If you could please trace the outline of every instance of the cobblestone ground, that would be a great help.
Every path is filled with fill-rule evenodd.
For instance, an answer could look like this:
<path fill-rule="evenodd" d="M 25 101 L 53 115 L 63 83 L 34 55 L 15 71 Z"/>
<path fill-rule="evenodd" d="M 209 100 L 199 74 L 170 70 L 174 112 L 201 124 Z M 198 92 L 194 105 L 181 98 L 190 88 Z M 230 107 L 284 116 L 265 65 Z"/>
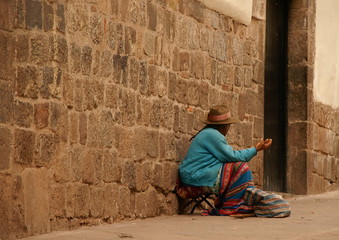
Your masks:
<path fill-rule="evenodd" d="M 170 240 L 174 239 L 178 240 L 191 239 L 223 239 L 242 240 L 246 239 L 259 240 L 271 239 L 318 240 L 335 240 L 339 239 L 339 191 L 324 194 L 301 197 L 292 197 L 288 198 L 292 208 L 292 214 L 289 218 L 277 219 L 259 218 L 253 217 L 249 218 L 217 217 L 205 217 L 198 215 L 181 215 L 165 217 L 158 217 L 149 219 L 123 222 L 115 224 L 81 228 L 73 231 L 59 232 L 34 237 L 26 238 L 25 240 L 99 240 L 131 239 L 146 240 L 154 239 Z"/>

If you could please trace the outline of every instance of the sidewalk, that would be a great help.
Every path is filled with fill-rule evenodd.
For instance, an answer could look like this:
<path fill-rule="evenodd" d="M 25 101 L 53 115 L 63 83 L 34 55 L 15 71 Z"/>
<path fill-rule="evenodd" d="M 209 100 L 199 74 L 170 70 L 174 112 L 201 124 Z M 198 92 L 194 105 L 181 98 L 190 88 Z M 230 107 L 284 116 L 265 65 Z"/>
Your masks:
<path fill-rule="evenodd" d="M 303 197 L 294 197 L 287 199 L 291 203 L 292 213 L 291 217 L 280 219 L 273 219 L 252 217 L 248 218 L 221 217 L 213 216 L 187 215 L 165 216 L 142 220 L 127 221 L 113 224 L 108 224 L 92 227 L 83 227 L 76 230 L 60 232 L 53 232 L 49 234 L 26 238 L 24 240 L 111 240 L 126 239 L 149 240 L 186 240 L 190 239 L 195 240 L 223 240 L 227 239 L 234 240 L 270 240 L 274 239 L 295 240 L 339 240 L 339 191 Z"/>

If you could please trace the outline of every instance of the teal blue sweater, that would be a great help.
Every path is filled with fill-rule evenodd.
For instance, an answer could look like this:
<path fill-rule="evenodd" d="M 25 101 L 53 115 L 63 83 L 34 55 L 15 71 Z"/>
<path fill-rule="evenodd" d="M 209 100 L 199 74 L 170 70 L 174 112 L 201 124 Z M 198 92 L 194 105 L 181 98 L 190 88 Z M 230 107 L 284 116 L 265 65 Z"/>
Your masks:
<path fill-rule="evenodd" d="M 212 187 L 215 183 L 220 169 L 225 162 L 247 162 L 257 154 L 256 148 L 252 148 L 236 151 L 228 144 L 225 137 L 218 131 L 212 128 L 206 128 L 196 135 L 191 144 L 186 155 L 179 168 L 179 172 L 181 181 L 186 184 L 196 186 L 207 186 Z"/>

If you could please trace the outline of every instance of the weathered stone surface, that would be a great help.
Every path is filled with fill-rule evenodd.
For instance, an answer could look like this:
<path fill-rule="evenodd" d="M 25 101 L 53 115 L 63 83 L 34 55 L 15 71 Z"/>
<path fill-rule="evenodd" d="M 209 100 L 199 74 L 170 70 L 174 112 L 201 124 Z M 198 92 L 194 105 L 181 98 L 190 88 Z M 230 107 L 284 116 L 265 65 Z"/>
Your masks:
<path fill-rule="evenodd" d="M 217 59 L 221 61 L 226 62 L 226 45 L 227 47 L 226 40 L 226 35 L 223 33 L 218 33 L 214 35 L 214 41 L 216 49 L 217 49 L 216 54 Z M 237 62 L 234 63 L 237 64 Z M 237 59 L 236 57 L 235 59 Z"/>
<path fill-rule="evenodd" d="M 25 219 L 25 225 L 27 228 L 28 235 L 45 233 L 50 231 L 49 210 L 48 191 L 47 172 L 45 168 L 37 169 L 31 168 L 27 168 L 21 173 L 23 188 L 24 203 Z"/>
<path fill-rule="evenodd" d="M 60 184 L 55 184 L 50 187 L 49 190 L 50 212 L 50 216 L 51 218 L 60 217 L 65 217 L 66 201 L 66 188 L 64 185 Z"/>
<path fill-rule="evenodd" d="M 74 217 L 78 217 L 79 218 L 84 217 L 88 217 L 89 216 L 90 206 L 90 190 L 89 185 L 85 184 L 74 184 L 74 195 L 71 197 L 74 198 Z"/>
<path fill-rule="evenodd" d="M 134 28 L 130 27 L 126 27 L 125 30 L 125 54 L 130 55 L 135 55 L 136 50 L 136 30 Z"/>
<path fill-rule="evenodd" d="M 154 31 L 156 30 L 157 22 L 157 9 L 155 5 L 153 3 L 149 2 L 147 4 L 148 25 L 148 29 Z"/>
<path fill-rule="evenodd" d="M 236 37 L 234 37 L 232 42 L 233 62 L 234 65 L 242 65 L 243 63 L 243 55 L 244 57 L 243 50 L 243 44 L 242 40 Z"/>
<path fill-rule="evenodd" d="M 92 59 L 92 48 L 88 46 L 84 46 L 82 49 L 81 54 L 81 64 L 82 74 L 87 75 L 89 75 L 91 71 Z"/>
<path fill-rule="evenodd" d="M 5 0 L 0 2 L 0 29 L 7 30 L 9 31 L 12 30 L 14 21 L 14 13 L 13 13 L 15 2 L 13 1 Z"/>
<path fill-rule="evenodd" d="M 50 41 L 49 39 L 51 45 L 52 59 L 53 60 L 59 63 L 67 63 L 68 59 L 68 46 L 66 38 L 58 35 L 56 36 L 50 37 Z"/>
<path fill-rule="evenodd" d="M 63 33 L 65 33 L 66 27 L 65 11 L 65 7 L 64 5 L 60 3 L 61 4 L 57 4 L 56 13 L 56 29 Z"/>
<path fill-rule="evenodd" d="M 12 79 L 13 75 L 13 69 L 14 51 L 13 38 L 8 34 L 1 32 L 0 33 L 0 65 L 2 66 L 0 69 L 0 79 L 8 80 Z"/>
<path fill-rule="evenodd" d="M 238 87 L 242 87 L 244 84 L 245 77 L 244 76 L 244 72 L 242 68 L 240 67 L 236 67 L 235 69 L 234 84 L 234 85 Z"/>
<path fill-rule="evenodd" d="M 30 128 L 32 123 L 33 123 L 33 107 L 30 103 L 26 102 L 16 101 L 14 102 L 13 117 L 16 125 L 22 127 Z"/>
<path fill-rule="evenodd" d="M 118 211 L 120 215 L 124 216 L 128 216 L 130 215 L 132 211 L 131 206 L 131 193 L 128 187 L 122 186 L 120 186 L 119 189 L 118 207 Z"/>
<path fill-rule="evenodd" d="M 0 123 L 10 123 L 12 119 L 13 115 L 13 104 L 14 100 L 13 91 L 10 86 L 10 85 L 4 83 L 0 83 L 0 103 L 1 101 L 0 110 Z"/>
<path fill-rule="evenodd" d="M 99 217 L 103 216 L 104 210 L 104 204 L 102 204 L 104 201 L 104 190 L 102 187 L 90 186 L 90 216 L 93 217 Z"/>
<path fill-rule="evenodd" d="M 289 151 L 288 156 L 288 160 L 290 165 L 289 169 L 287 173 L 288 184 L 287 185 L 287 190 L 292 193 L 297 193 L 306 194 L 307 190 L 305 186 L 306 183 L 307 185 L 307 177 L 305 173 L 305 168 L 307 168 L 307 152 L 303 150 L 299 151 L 295 149 L 292 150 L 294 151 Z"/>
<path fill-rule="evenodd" d="M 2 154 L 1 160 L 0 163 L 0 171 L 5 171 L 10 169 L 11 163 L 11 155 L 13 151 L 13 136 L 12 132 L 8 129 L 1 127 L 0 128 L 0 150 Z"/>
<path fill-rule="evenodd" d="M 196 0 L 191 0 L 193 1 L 189 1 L 189 5 L 187 9 L 188 10 L 188 14 L 196 19 L 198 22 L 203 23 L 204 23 L 205 17 L 205 11 L 206 11 L 205 7 L 200 1 Z"/>
<path fill-rule="evenodd" d="M 34 132 L 30 131 L 21 130 L 17 129 L 14 134 L 15 138 L 14 145 L 15 146 L 14 161 L 20 163 L 27 165 L 32 165 L 33 163 L 34 158 L 35 140 L 35 136 L 36 134 Z"/>
<path fill-rule="evenodd" d="M 105 205 L 104 212 L 104 217 L 116 217 L 118 213 L 119 210 L 118 206 L 119 200 L 119 193 L 120 195 L 119 186 L 117 183 L 112 183 L 110 184 L 106 184 L 104 192 L 104 207 Z"/>
<path fill-rule="evenodd" d="M 252 16 L 256 18 L 261 20 L 265 20 L 266 16 L 266 5 L 264 0 L 254 0 L 253 3 L 252 12 Z"/>
<path fill-rule="evenodd" d="M 181 48 L 182 48 L 186 49 L 188 45 L 188 34 L 189 30 L 188 28 L 189 24 L 188 20 L 182 17 L 178 17 L 176 21 L 177 26 L 175 36 L 176 34 L 176 44 Z"/>
<path fill-rule="evenodd" d="M 50 167 L 50 164 L 55 160 L 57 151 L 59 150 L 58 147 L 58 138 L 54 134 L 50 134 L 46 133 L 47 134 L 41 134 L 37 136 L 36 148 L 35 165 L 41 167 Z"/>
<path fill-rule="evenodd" d="M 34 121 L 36 128 L 41 129 L 47 127 L 49 122 L 49 104 L 47 103 L 43 103 L 39 104 L 36 104 L 34 107 Z"/>
<path fill-rule="evenodd" d="M 90 17 L 90 35 L 91 39 L 94 44 L 98 44 L 102 41 L 103 33 L 103 26 L 102 19 L 100 16 L 94 15 Z"/>
<path fill-rule="evenodd" d="M 15 60 L 18 62 L 25 62 L 28 60 L 29 56 L 29 40 L 28 35 L 24 35 L 18 35 L 16 36 L 15 47 Z M 9 49 L 8 47 L 5 49 Z M 2 56 L 1 59 L 3 59 Z"/>
<path fill-rule="evenodd" d="M 42 29 L 42 2 L 33 0 L 27 0 L 26 3 L 26 13 L 25 17 L 26 21 L 26 26 L 28 29 L 39 28 L 37 29 Z"/>
<path fill-rule="evenodd" d="M 306 31 L 295 31 L 297 32 L 293 32 L 293 34 L 289 34 L 288 45 L 288 63 L 291 64 L 306 62 L 308 61 L 308 40 L 307 42 L 308 36 L 308 32 Z"/>
<path fill-rule="evenodd" d="M 48 2 L 43 2 L 43 21 L 42 19 L 43 24 L 43 28 L 45 31 L 49 31 L 53 30 L 54 26 L 54 12 L 53 7 L 52 5 L 47 3 Z"/>
<path fill-rule="evenodd" d="M 33 62 L 38 64 L 47 62 L 47 61 L 49 58 L 49 52 L 48 39 L 43 35 L 38 35 L 35 37 L 31 38 L 31 47 L 30 60 Z"/>

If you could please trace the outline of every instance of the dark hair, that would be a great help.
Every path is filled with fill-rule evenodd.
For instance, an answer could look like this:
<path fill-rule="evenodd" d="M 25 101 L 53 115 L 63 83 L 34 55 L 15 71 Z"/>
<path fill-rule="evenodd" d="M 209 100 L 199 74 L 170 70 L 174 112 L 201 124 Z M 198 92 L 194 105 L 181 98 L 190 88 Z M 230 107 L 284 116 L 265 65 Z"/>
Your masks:
<path fill-rule="evenodd" d="M 203 128 L 193 136 L 191 137 L 190 141 L 191 141 L 203 130 L 208 128 L 212 128 L 219 131 L 219 129 L 225 126 L 226 125 L 228 124 L 207 124 L 207 126 L 206 124 L 204 128 Z"/>

